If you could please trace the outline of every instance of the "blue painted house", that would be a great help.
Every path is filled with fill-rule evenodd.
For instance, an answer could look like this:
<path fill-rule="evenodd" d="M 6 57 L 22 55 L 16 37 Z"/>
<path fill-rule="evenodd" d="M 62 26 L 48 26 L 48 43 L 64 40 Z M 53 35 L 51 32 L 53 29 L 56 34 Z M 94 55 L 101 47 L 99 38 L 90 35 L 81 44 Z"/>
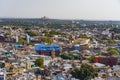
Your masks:
<path fill-rule="evenodd" d="M 58 45 L 46 45 L 42 43 L 35 46 L 35 51 L 37 51 L 40 55 L 44 55 L 51 56 L 51 52 L 54 50 L 56 56 L 58 56 L 60 53 L 60 46 Z"/>

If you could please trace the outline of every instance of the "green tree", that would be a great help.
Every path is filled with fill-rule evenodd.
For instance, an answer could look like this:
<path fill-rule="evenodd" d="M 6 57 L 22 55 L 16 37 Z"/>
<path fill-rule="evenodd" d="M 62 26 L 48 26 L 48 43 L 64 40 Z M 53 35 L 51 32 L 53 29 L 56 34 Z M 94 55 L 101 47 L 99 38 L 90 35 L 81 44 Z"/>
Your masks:
<path fill-rule="evenodd" d="M 36 58 L 35 65 L 41 68 L 43 68 L 43 64 L 44 64 L 43 58 L 38 58 L 37 60 Z"/>
<path fill-rule="evenodd" d="M 72 76 L 81 80 L 91 80 L 94 76 L 96 74 L 96 70 L 90 65 L 86 64 L 82 64 L 80 68 L 76 68 L 71 72 Z"/>
<path fill-rule="evenodd" d="M 91 62 L 94 62 L 95 55 L 94 54 L 92 55 L 87 59 Z"/>
<path fill-rule="evenodd" d="M 54 37 L 52 36 L 62 34 L 62 32 L 60 31 L 56 31 L 52 30 L 52 31 L 45 30 L 42 32 L 45 33 L 46 38 L 47 37 Z"/>
<path fill-rule="evenodd" d="M 107 40 L 102 40 L 104 39 L 100 40 L 100 42 L 105 43 L 107 43 Z"/>
<path fill-rule="evenodd" d="M 32 31 L 27 31 L 25 32 L 29 34 L 27 35 L 34 36 L 39 36 L 38 32 Z"/>
<path fill-rule="evenodd" d="M 41 41 L 46 43 L 51 44 L 53 41 L 54 40 L 50 37 L 45 37 L 41 38 Z"/>
<path fill-rule="evenodd" d="M 5 63 L 0 63 L 0 68 L 5 68 Z"/>
<path fill-rule="evenodd" d="M 25 27 L 25 30 L 31 30 L 30 27 Z"/>
<path fill-rule="evenodd" d="M 96 56 L 97 56 L 101 55 L 99 51 L 98 53 L 90 55 L 91 56 L 86 59 L 90 61 L 90 62 L 94 62 L 95 55 Z"/>
<path fill-rule="evenodd" d="M 115 38 L 120 39 L 120 34 L 115 36 L 117 37 Z"/>
<path fill-rule="evenodd" d="M 5 35 L 11 35 L 11 33 L 10 32 L 6 32 Z"/>
<path fill-rule="evenodd" d="M 117 42 L 115 40 L 111 39 L 110 40 L 109 38 L 108 43 L 115 44 Z"/>
<path fill-rule="evenodd" d="M 79 38 L 89 38 L 84 34 L 80 34 Z"/>
<path fill-rule="evenodd" d="M 113 31 L 116 33 L 120 33 L 120 29 L 118 28 L 113 28 Z"/>
<path fill-rule="evenodd" d="M 27 44 L 27 41 L 21 38 L 18 43 L 19 44 Z"/>
<path fill-rule="evenodd" d="M 69 38 L 70 41 L 73 41 L 74 39 L 71 35 Z"/>
<path fill-rule="evenodd" d="M 117 55 L 118 56 L 119 55 L 119 51 L 117 49 L 113 48 L 108 48 L 108 50 L 107 50 L 110 55 Z"/>

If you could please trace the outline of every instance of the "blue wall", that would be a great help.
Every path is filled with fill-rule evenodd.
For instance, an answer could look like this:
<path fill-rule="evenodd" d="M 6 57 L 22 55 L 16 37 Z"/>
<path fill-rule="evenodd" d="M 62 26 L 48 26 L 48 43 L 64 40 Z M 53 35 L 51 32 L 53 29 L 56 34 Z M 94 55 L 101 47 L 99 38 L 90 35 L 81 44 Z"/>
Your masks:
<path fill-rule="evenodd" d="M 60 46 L 56 45 L 46 45 L 42 43 L 40 44 L 35 46 L 35 50 L 37 51 L 44 50 L 56 50 L 54 51 L 59 50 L 60 50 Z"/>

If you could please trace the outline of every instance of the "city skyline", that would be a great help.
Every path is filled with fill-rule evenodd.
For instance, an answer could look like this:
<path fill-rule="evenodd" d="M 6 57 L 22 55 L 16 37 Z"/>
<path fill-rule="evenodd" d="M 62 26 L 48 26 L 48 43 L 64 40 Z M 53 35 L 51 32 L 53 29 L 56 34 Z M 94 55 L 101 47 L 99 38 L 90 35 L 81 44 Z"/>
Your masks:
<path fill-rule="evenodd" d="M 95 20 L 120 20 L 120 0 L 19 0 L 0 0 L 0 18 L 41 18 L 42 16 L 46 16 L 50 18 L 57 19 L 78 19 Z"/>

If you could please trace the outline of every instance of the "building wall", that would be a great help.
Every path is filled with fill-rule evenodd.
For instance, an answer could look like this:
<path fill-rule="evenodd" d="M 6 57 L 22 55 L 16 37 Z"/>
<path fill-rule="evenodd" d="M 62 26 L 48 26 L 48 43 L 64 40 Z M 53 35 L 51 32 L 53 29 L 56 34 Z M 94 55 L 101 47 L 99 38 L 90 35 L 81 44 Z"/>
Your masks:
<path fill-rule="evenodd" d="M 36 52 L 39 53 L 41 55 L 51 56 L 52 50 L 41 50 Z M 55 56 L 59 56 L 60 55 L 60 51 L 58 50 L 55 51 Z"/>
<path fill-rule="evenodd" d="M 103 56 L 99 57 L 98 58 L 98 62 L 103 64 L 111 66 L 116 65 L 117 65 L 118 61 L 118 57 L 108 56 L 107 57 L 105 56 L 101 57 Z"/>
<path fill-rule="evenodd" d="M 5 38 L 2 36 L 0 36 L 0 42 L 5 42 Z"/>

